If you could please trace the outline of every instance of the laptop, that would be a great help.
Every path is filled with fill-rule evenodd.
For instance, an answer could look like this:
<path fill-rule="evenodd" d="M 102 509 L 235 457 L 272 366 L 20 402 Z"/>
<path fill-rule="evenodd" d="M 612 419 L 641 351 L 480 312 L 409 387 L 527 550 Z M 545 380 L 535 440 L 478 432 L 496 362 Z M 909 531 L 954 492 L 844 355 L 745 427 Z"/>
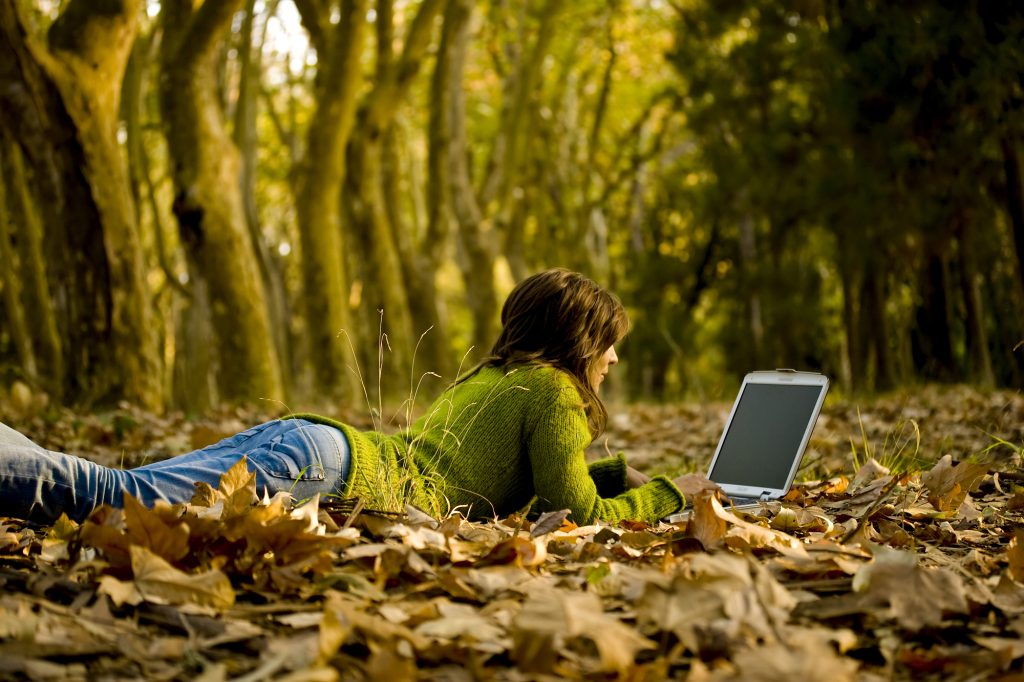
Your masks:
<path fill-rule="evenodd" d="M 715 482 L 732 502 L 734 508 L 755 508 L 762 502 L 784 497 L 791 487 L 829 387 L 829 379 L 822 374 L 784 369 L 771 371 L 754 371 L 745 376 L 717 446 L 706 477 Z M 688 510 L 666 518 L 670 522 L 686 520 L 690 514 Z"/>

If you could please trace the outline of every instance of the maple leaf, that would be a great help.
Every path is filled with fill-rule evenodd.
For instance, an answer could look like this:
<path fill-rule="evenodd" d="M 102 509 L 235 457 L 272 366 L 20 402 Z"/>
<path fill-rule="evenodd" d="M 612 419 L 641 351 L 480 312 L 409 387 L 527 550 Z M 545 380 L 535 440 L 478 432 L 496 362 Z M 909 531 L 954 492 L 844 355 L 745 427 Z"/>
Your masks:
<path fill-rule="evenodd" d="M 600 599 L 591 593 L 581 593 L 552 589 L 531 593 L 511 625 L 514 642 L 512 656 L 524 670 L 534 672 L 555 672 L 558 661 L 570 641 L 579 638 L 590 640 L 598 650 L 600 671 L 623 673 L 633 667 L 636 654 L 643 649 L 654 648 L 655 644 L 603 610 Z"/>
<path fill-rule="evenodd" d="M 190 532 L 187 524 L 172 516 L 165 520 L 164 514 L 147 508 L 133 496 L 125 493 L 123 510 L 128 542 L 144 547 L 168 561 L 175 561 L 182 558 L 188 553 Z M 163 507 L 169 511 L 170 507 Z"/>

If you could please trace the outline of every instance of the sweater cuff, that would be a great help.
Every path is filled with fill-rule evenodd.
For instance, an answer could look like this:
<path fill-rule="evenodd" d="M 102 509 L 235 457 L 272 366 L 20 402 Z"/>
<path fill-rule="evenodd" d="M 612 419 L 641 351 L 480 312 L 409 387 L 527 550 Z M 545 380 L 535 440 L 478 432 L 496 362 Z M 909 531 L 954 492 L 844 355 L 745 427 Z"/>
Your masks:
<path fill-rule="evenodd" d="M 588 472 L 597 489 L 598 496 L 602 498 L 614 497 L 626 491 L 626 475 L 627 467 L 624 455 L 620 453 L 613 457 L 595 461 L 588 465 Z"/>
<path fill-rule="evenodd" d="M 650 490 L 650 494 L 655 518 L 663 518 L 683 510 L 686 504 L 685 497 L 676 485 L 666 475 L 659 475 L 654 477 L 640 489 Z"/>

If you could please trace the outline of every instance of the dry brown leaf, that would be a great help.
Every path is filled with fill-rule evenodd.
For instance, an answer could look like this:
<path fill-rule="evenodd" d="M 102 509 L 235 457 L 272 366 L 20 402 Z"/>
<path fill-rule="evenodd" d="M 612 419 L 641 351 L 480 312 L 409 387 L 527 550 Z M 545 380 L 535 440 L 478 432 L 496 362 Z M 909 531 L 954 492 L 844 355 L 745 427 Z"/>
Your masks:
<path fill-rule="evenodd" d="M 693 500 L 693 506 L 687 527 L 690 534 L 701 542 L 704 547 L 709 549 L 720 546 L 725 536 L 727 528 L 726 521 L 718 515 L 713 504 L 712 499 L 717 505 L 717 494 L 713 491 L 705 491 L 695 496 Z"/>
<path fill-rule="evenodd" d="M 530 531 L 530 537 L 535 538 L 557 530 L 561 527 L 563 523 L 570 513 L 570 509 L 565 509 L 556 511 L 546 512 L 541 515 L 534 524 Z"/>
<path fill-rule="evenodd" d="M 739 640 L 746 636 L 765 641 L 774 640 L 779 627 L 785 622 L 797 601 L 762 566 L 745 558 L 729 554 L 713 555 L 700 554 L 694 556 L 689 565 L 689 571 L 676 574 L 668 584 L 652 581 L 647 583 L 637 607 L 639 622 L 676 635 L 687 649 L 696 653 L 701 651 L 705 631 L 712 630 L 729 640 Z"/>
<path fill-rule="evenodd" d="M 853 660 L 838 654 L 833 646 L 834 634 L 821 628 L 811 630 L 803 628 L 791 633 L 786 642 L 773 642 L 763 646 L 739 650 L 733 657 L 733 663 L 739 671 L 732 679 L 753 682 L 842 682 L 856 680 L 858 664 Z"/>
<path fill-rule="evenodd" d="M 124 517 L 127 538 L 130 543 L 144 547 L 161 557 L 172 562 L 184 557 L 189 552 L 189 527 L 180 520 L 167 513 L 149 509 L 131 495 L 124 494 Z M 169 506 L 164 506 L 164 510 L 170 511 Z"/>
<path fill-rule="evenodd" d="M 604 672 L 624 673 L 633 667 L 637 652 L 656 646 L 652 642 L 604 611 L 599 598 L 592 594 L 551 589 L 531 594 L 514 620 L 512 630 L 514 644 L 512 656 L 525 671 L 547 673 L 556 672 L 558 662 L 573 639 L 582 638 L 590 640 L 596 648 L 599 656 L 597 669 Z"/>
<path fill-rule="evenodd" d="M 852 481 L 850 481 L 846 489 L 847 493 L 852 495 L 865 486 L 879 479 L 887 477 L 890 473 L 889 469 L 878 462 L 873 458 L 869 458 L 857 471 Z"/>
<path fill-rule="evenodd" d="M 712 497 L 709 502 L 713 512 L 719 519 L 729 524 L 725 540 L 726 544 L 732 547 L 748 548 L 771 548 L 783 554 L 803 558 L 807 558 L 807 553 L 802 542 L 798 539 L 787 534 L 744 521 L 734 514 L 724 509 L 716 498 Z"/>
<path fill-rule="evenodd" d="M 528 567 L 537 566 L 543 563 L 547 556 L 546 544 L 542 538 L 527 539 L 517 536 L 504 540 L 499 543 L 486 555 L 475 564 L 479 567 L 509 564 L 522 567 Z"/>
<path fill-rule="evenodd" d="M 1009 574 L 1015 580 L 1024 584 L 1024 531 L 1018 530 L 1010 541 L 1007 548 L 1007 558 Z"/>
<path fill-rule="evenodd" d="M 227 577 L 220 570 L 212 570 L 198 574 L 188 574 L 175 568 L 163 559 L 144 547 L 133 545 L 131 549 L 131 564 L 134 577 L 134 584 L 146 600 L 174 604 L 195 604 L 224 610 L 234 604 L 235 593 Z"/>
<path fill-rule="evenodd" d="M 988 472 L 988 465 L 963 462 L 953 465 L 951 455 L 945 454 L 931 470 L 921 476 L 921 481 L 928 491 L 928 500 L 937 510 L 946 511 L 957 510 L 964 501 L 968 493 L 974 491 Z"/>
<path fill-rule="evenodd" d="M 476 649 L 498 654 L 510 648 L 511 643 L 504 630 L 495 623 L 481 615 L 480 610 L 464 604 L 455 603 L 445 599 L 435 600 L 437 612 L 436 618 L 422 622 L 414 628 L 414 632 L 420 636 L 434 639 L 457 640 Z"/>
<path fill-rule="evenodd" d="M 853 589 L 866 597 L 870 603 L 883 614 L 897 620 L 904 628 L 914 631 L 941 624 L 946 613 L 966 613 L 967 603 L 962 579 L 951 571 L 940 568 L 927 568 L 920 566 L 916 554 L 880 547 L 876 552 L 874 560 L 860 569 L 853 579 Z"/>

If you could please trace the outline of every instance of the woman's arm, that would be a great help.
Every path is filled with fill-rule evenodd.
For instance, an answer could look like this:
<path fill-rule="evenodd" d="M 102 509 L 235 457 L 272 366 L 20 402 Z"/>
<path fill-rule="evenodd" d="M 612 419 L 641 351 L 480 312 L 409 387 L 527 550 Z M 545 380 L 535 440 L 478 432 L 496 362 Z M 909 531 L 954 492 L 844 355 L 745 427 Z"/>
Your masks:
<path fill-rule="evenodd" d="M 654 522 L 680 510 L 684 504 L 683 495 L 670 479 L 660 476 L 613 497 L 601 497 L 587 467 L 584 451 L 591 438 L 586 417 L 575 389 L 567 385 L 544 395 L 535 394 L 536 420 L 527 442 L 535 492 L 540 503 L 545 510 L 571 509 L 574 522 L 585 526 L 597 519 L 613 523 L 626 519 Z"/>

